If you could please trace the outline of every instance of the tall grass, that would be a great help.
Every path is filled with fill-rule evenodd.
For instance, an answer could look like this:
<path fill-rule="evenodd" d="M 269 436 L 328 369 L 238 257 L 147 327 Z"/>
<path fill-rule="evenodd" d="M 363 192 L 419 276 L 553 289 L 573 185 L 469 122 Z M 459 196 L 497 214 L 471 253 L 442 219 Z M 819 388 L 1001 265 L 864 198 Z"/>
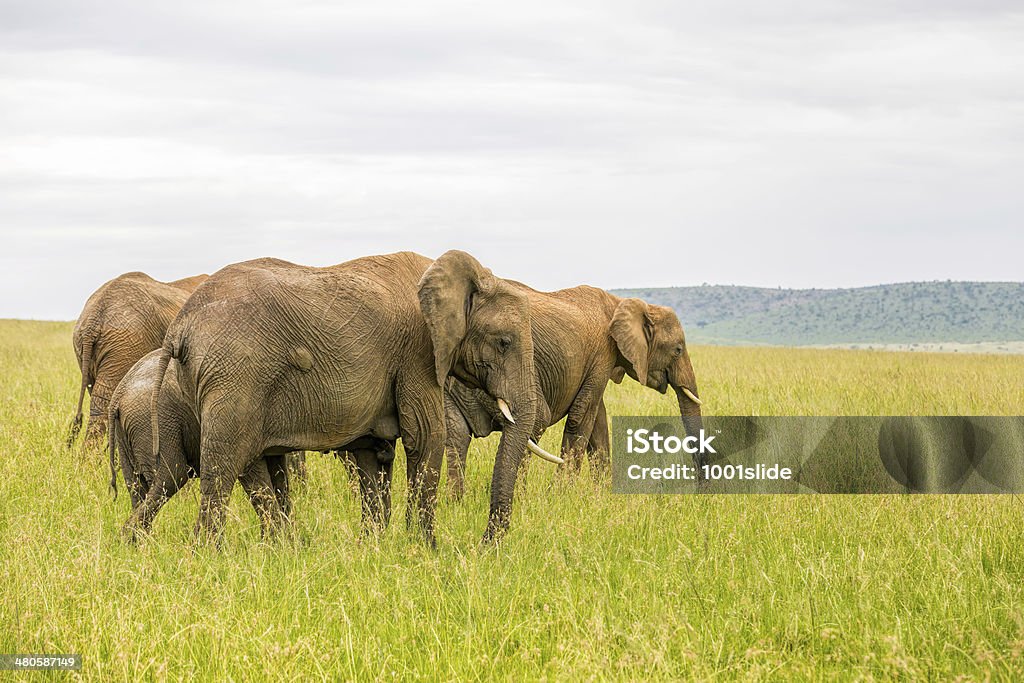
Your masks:
<path fill-rule="evenodd" d="M 587 475 L 568 483 L 542 462 L 531 463 L 518 491 L 512 530 L 498 550 L 481 548 L 494 439 L 475 442 L 470 453 L 467 497 L 460 505 L 443 499 L 438 510 L 438 550 L 430 551 L 404 529 L 405 477 L 398 467 L 395 521 L 379 539 L 359 539 L 359 501 L 340 462 L 311 455 L 309 484 L 296 497 L 294 531 L 288 539 L 263 544 L 253 512 L 237 490 L 220 552 L 190 544 L 198 493 L 193 483 L 165 508 L 146 543 L 128 548 L 117 535 L 129 509 L 126 496 L 110 499 L 104 455 L 97 450 L 64 451 L 62 444 L 78 384 L 68 325 L 3 321 L 0 332 L 0 652 L 77 652 L 84 656 L 84 679 L 338 679 L 551 680 L 665 678 L 1018 678 L 1024 671 L 1024 506 L 1011 496 L 617 496 Z M 691 351 L 709 414 L 1019 414 L 1024 408 L 1024 357 L 698 347 Z M 674 414 L 675 402 L 629 382 L 608 388 L 610 414 Z M 559 427 L 543 439 L 547 449 L 558 447 Z"/>

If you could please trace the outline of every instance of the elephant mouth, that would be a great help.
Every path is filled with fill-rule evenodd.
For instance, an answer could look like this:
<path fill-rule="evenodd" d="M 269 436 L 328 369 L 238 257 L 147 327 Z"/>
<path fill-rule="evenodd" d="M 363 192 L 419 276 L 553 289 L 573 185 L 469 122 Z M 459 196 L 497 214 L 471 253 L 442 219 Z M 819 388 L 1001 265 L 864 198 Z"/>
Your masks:
<path fill-rule="evenodd" d="M 702 405 L 703 401 L 691 390 L 684 386 L 679 387 L 679 389 L 688 399 L 698 407 Z"/>
<path fill-rule="evenodd" d="M 653 388 L 661 394 L 665 394 L 669 386 L 668 373 L 665 371 L 660 371 L 656 376 L 656 383 Z"/>
<path fill-rule="evenodd" d="M 497 398 L 497 405 L 500 411 L 506 420 L 511 424 L 517 424 L 506 401 L 502 398 Z"/>

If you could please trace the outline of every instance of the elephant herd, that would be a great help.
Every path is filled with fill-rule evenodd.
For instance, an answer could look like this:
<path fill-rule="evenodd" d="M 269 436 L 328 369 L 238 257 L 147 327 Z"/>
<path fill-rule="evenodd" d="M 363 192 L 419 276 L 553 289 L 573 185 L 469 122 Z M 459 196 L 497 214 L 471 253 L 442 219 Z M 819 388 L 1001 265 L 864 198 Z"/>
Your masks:
<path fill-rule="evenodd" d="M 82 376 L 78 407 L 68 439 L 69 447 L 79 434 L 85 391 L 91 395 L 86 440 L 108 439 L 113 487 L 118 460 L 133 504 L 123 532 L 131 542 L 148 532 L 160 507 L 193 476 L 201 481 L 196 536 L 217 540 L 224 525 L 227 498 L 238 480 L 259 516 L 265 536 L 287 525 L 291 509 L 288 458 L 305 451 L 338 452 L 351 464 L 359 480 L 364 531 L 384 528 L 390 519 L 390 485 L 397 438 L 403 439 L 409 487 L 408 524 L 417 524 L 431 546 L 440 473 L 446 451 L 452 493 L 462 496 L 465 459 L 471 439 L 500 431 L 491 484 L 485 541 L 494 541 L 508 528 L 517 474 L 527 451 L 574 473 L 585 456 L 598 468 L 608 466 L 609 430 L 603 396 L 609 380 L 621 382 L 625 375 L 664 394 L 672 386 L 688 434 L 701 428 L 701 403 L 681 324 L 673 310 L 584 285 L 548 293 L 497 276 L 464 251 L 449 251 L 435 260 L 409 252 L 363 257 L 330 267 L 307 267 L 268 257 L 230 265 L 214 273 L 163 284 L 135 271 L 106 283 L 90 297 L 74 329 L 73 341 Z M 537 445 L 543 431 L 566 417 L 560 458 Z"/>

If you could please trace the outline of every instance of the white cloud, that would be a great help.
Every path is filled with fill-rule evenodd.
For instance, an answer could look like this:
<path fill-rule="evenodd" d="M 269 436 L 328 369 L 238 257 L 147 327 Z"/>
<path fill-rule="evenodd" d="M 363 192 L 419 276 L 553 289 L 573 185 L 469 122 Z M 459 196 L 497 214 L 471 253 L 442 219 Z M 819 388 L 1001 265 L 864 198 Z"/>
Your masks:
<path fill-rule="evenodd" d="M 496 271 L 547 289 L 583 282 L 606 286 L 730 283 L 801 286 L 840 286 L 913 279 L 1019 279 L 1021 184 L 1024 154 L 1024 14 L 1005 2 L 904 2 L 551 3 L 370 5 L 366 3 L 25 3 L 0 10 L 0 315 L 72 318 L 93 287 L 122 271 L 141 269 L 168 279 L 265 254 L 321 265 L 368 253 L 412 248 L 432 256 L 454 246 L 471 250 Z"/>

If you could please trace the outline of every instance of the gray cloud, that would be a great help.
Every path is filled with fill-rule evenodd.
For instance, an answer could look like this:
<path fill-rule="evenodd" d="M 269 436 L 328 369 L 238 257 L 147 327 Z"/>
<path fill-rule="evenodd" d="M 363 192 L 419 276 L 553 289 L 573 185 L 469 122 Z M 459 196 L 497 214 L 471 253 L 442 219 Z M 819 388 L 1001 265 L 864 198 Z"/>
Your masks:
<path fill-rule="evenodd" d="M 73 318 L 93 287 L 122 271 L 140 269 L 168 279 L 265 254 L 322 265 L 369 253 L 411 248 L 433 256 L 450 247 L 468 248 L 499 273 L 548 289 L 587 281 L 602 286 L 665 285 L 707 282 L 797 286 L 840 286 L 913 279 L 1019 279 L 1021 184 L 1024 154 L 1024 14 L 1011 2 L 521 3 L 499 7 L 445 3 L 350 7 L 329 3 L 64 3 L 0 3 L 0 315 Z"/>

